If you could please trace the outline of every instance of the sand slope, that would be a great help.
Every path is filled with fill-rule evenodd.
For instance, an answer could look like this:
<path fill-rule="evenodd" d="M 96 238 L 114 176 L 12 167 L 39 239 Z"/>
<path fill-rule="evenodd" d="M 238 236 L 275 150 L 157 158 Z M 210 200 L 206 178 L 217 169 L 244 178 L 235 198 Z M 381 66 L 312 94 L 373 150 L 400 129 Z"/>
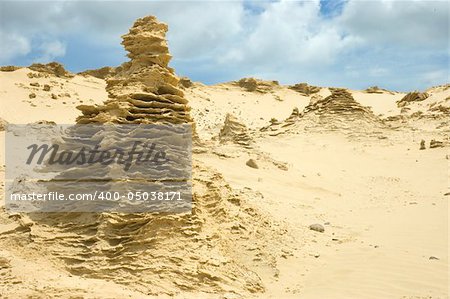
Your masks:
<path fill-rule="evenodd" d="M 233 82 L 212 86 L 196 83 L 184 89 L 203 149 L 194 155 L 194 195 L 198 203 L 195 217 L 137 218 L 130 215 L 120 219 L 110 215 L 73 218 L 68 226 L 66 219 L 0 213 L 0 274 L 3 278 L 0 291 L 5 298 L 48 297 L 79 298 L 149 298 L 157 296 L 184 298 L 448 298 L 448 238 L 449 146 L 449 114 L 438 106 L 449 107 L 449 88 L 444 86 L 427 90 L 430 96 L 423 101 L 410 103 L 404 110 L 396 104 L 406 93 L 368 93 L 364 91 L 348 91 L 357 103 L 370 108 L 380 125 L 338 126 L 311 130 L 304 110 L 311 102 L 331 95 L 329 88 L 323 88 L 308 96 L 283 85 L 265 84 L 252 91 Z M 0 72 L 0 118 L 11 123 L 27 123 L 43 120 L 72 124 L 80 114 L 74 107 L 80 104 L 99 104 L 106 100 L 105 81 L 88 75 L 63 78 L 50 75 L 27 76 L 38 72 L 24 68 L 11 72 Z M 333 125 L 333 110 L 321 109 L 320 113 Z M 442 141 L 444 147 L 428 148 L 432 139 Z M 322 224 L 324 232 L 309 230 L 311 224 Z M 83 227 L 87 222 L 95 232 L 94 237 Z M 426 150 L 419 150 L 420 141 L 425 140 Z M 299 114 L 286 121 L 296 107 Z M 1 169 L 4 173 L 4 153 L 2 148 Z M 258 168 L 245 164 L 252 158 Z M 44 91 L 44 84 L 50 85 L 50 91 Z M 36 98 L 29 99 L 29 93 L 36 93 Z"/>

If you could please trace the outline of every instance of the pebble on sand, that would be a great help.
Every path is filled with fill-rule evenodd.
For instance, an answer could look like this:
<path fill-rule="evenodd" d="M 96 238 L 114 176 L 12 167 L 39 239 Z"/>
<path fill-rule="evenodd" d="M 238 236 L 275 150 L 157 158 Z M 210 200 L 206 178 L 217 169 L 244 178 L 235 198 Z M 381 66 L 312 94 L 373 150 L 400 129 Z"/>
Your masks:
<path fill-rule="evenodd" d="M 309 229 L 315 231 L 323 233 L 325 230 L 325 228 L 320 224 L 313 224 L 309 226 Z"/>
<path fill-rule="evenodd" d="M 252 168 L 258 169 L 259 168 L 255 160 L 251 159 L 249 159 L 246 163 L 246 165 Z"/>

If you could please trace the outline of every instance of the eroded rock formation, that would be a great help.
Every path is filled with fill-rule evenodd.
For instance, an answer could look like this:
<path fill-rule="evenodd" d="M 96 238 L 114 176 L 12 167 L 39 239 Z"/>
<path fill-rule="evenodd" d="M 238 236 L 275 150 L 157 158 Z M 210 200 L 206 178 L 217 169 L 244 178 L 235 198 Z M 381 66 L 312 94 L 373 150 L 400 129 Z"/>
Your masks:
<path fill-rule="evenodd" d="M 88 75 L 101 79 L 105 79 L 109 77 L 114 76 L 116 73 L 116 68 L 112 67 L 101 67 L 103 68 L 88 70 L 79 73 L 77 74 L 82 75 L 84 76 Z"/>
<path fill-rule="evenodd" d="M 101 106 L 82 105 L 77 107 L 84 114 L 78 118 L 77 122 L 82 124 L 91 123 L 118 123 L 122 124 L 153 123 L 169 123 L 173 124 L 192 123 L 187 102 L 182 91 L 177 88 L 179 80 L 175 75 L 173 69 L 167 66 L 171 58 L 165 36 L 168 29 L 166 24 L 158 22 L 155 17 L 149 16 L 136 21 L 129 33 L 123 36 L 123 44 L 131 61 L 124 63 L 114 76 L 108 79 L 106 88 L 110 98 Z"/>
<path fill-rule="evenodd" d="M 70 78 L 74 76 L 74 75 L 66 70 L 63 65 L 57 62 L 52 62 L 45 64 L 37 63 L 30 65 L 28 68 L 34 71 L 36 71 L 40 73 L 52 75 L 63 78 Z"/>
<path fill-rule="evenodd" d="M 400 108 L 405 106 L 412 102 L 422 101 L 428 98 L 429 94 L 425 92 L 423 93 L 415 91 L 416 92 L 411 92 L 404 96 L 401 100 L 397 102 L 397 106 Z"/>
<path fill-rule="evenodd" d="M 244 124 L 240 123 L 237 118 L 230 114 L 227 114 L 225 120 L 224 124 L 219 134 L 219 139 L 221 143 L 231 142 L 242 145 L 246 147 L 250 147 L 252 140 L 247 128 Z"/>
<path fill-rule="evenodd" d="M 238 81 L 233 83 L 249 92 L 255 92 L 266 93 L 270 91 L 275 87 L 279 85 L 278 81 L 269 81 L 261 80 L 253 78 L 243 78 Z"/>
<path fill-rule="evenodd" d="M 307 83 L 299 83 L 292 86 L 289 86 L 289 88 L 302 94 L 306 96 L 316 93 L 320 91 L 320 87 L 308 85 Z"/>
<path fill-rule="evenodd" d="M 291 115 L 285 120 L 279 123 L 274 123 L 261 129 L 261 131 L 268 131 L 275 135 L 294 130 L 295 131 L 299 128 L 311 130 L 338 130 L 345 131 L 346 129 L 353 128 L 353 130 L 364 130 L 383 125 L 381 120 L 374 115 L 370 108 L 365 107 L 358 103 L 348 91 L 344 89 L 334 88 L 329 88 L 332 94 L 324 99 L 318 95 L 313 96 L 309 104 L 304 109 L 301 114 L 298 109 L 294 109 Z"/>
<path fill-rule="evenodd" d="M 246 193 L 233 191 L 219 174 L 197 161 L 193 167 L 192 213 L 72 213 L 32 214 L 30 228 L 23 232 L 23 244 L 36 246 L 57 264 L 63 262 L 66 269 L 73 275 L 110 280 L 130 287 L 145 294 L 173 296 L 181 292 L 196 291 L 223 294 L 230 291 L 240 297 L 250 297 L 250 293 L 262 292 L 265 288 L 258 273 L 251 269 L 265 268 L 274 276 L 278 275 L 277 259 L 290 250 L 280 239 L 284 232 L 268 218 L 249 204 Z M 78 124 L 192 124 L 187 101 L 177 87 L 178 79 L 168 64 L 170 58 L 165 37 L 167 25 L 160 23 L 153 17 L 138 19 L 124 39 L 123 43 L 132 61 L 123 64 L 117 74 L 107 80 L 108 100 L 101 106 L 80 106 L 83 115 L 78 118 Z M 229 116 L 222 134 L 222 138 L 229 138 L 247 144 L 249 140 L 243 126 Z M 117 140 L 114 136 L 94 135 L 101 140 L 112 142 L 120 146 L 132 138 L 125 136 L 121 131 Z M 66 144 L 81 141 L 79 136 L 74 140 L 65 139 Z M 104 173 L 111 173 L 110 168 L 102 167 Z M 79 170 L 71 167 L 66 173 Z M 127 179 L 126 185 L 132 183 Z"/>

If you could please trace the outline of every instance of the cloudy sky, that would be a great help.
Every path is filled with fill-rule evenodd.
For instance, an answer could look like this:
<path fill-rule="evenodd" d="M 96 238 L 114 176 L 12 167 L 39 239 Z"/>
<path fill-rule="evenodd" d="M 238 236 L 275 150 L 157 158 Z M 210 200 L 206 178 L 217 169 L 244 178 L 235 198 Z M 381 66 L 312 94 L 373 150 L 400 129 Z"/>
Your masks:
<path fill-rule="evenodd" d="M 361 0 L 259 1 L 61 1 L 54 2 L 34 1 L 0 1 L 0 65 L 28 65 L 34 62 L 58 61 L 74 72 L 106 66 L 116 66 L 127 60 L 119 37 L 126 32 L 136 18 L 152 14 L 169 24 L 168 39 L 171 53 L 174 57 L 171 63 L 178 75 L 188 77 L 208 84 L 233 80 L 249 76 L 280 81 L 286 84 L 301 82 L 325 86 L 342 86 L 360 89 L 375 85 L 394 90 L 404 91 L 424 88 L 449 82 L 449 23 L 450 1 L 365 1 Z"/>

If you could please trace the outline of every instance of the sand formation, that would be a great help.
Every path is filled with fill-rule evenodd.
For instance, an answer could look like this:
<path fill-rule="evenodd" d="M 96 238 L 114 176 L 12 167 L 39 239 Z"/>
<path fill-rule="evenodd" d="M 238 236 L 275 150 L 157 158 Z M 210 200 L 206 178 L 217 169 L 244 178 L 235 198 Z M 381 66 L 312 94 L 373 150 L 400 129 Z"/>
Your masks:
<path fill-rule="evenodd" d="M 252 139 L 250 135 L 246 126 L 240 122 L 236 117 L 229 113 L 226 116 L 224 124 L 219 134 L 219 139 L 221 143 L 232 142 L 241 145 L 245 147 L 251 147 Z"/>
<path fill-rule="evenodd" d="M 56 76 L 62 78 L 70 78 L 74 76 L 75 75 L 71 73 L 66 70 L 65 69 L 63 65 L 57 62 L 51 62 L 47 64 L 36 63 L 29 66 L 28 68 L 34 71 L 36 71 L 43 74 L 47 74 Z"/>
<path fill-rule="evenodd" d="M 106 66 L 108 67 L 104 67 L 97 69 L 87 70 L 79 73 L 77 74 L 85 76 L 88 75 L 101 79 L 105 79 L 109 77 L 113 76 L 116 74 L 117 68 Z"/>
<path fill-rule="evenodd" d="M 275 86 L 279 86 L 279 85 L 278 81 L 268 81 L 252 78 L 243 78 L 238 81 L 232 83 L 244 89 L 249 92 L 255 92 L 266 93 L 271 91 Z"/>
<path fill-rule="evenodd" d="M 1 118 L 0 119 L 0 131 L 5 131 L 6 127 L 7 127 L 8 123 L 7 121 Z"/>
<path fill-rule="evenodd" d="M 306 96 L 319 92 L 321 88 L 320 87 L 308 85 L 307 83 L 299 83 L 292 86 L 289 86 L 289 88 L 298 92 Z"/>
<path fill-rule="evenodd" d="M 429 97 L 428 93 L 425 92 L 421 93 L 423 92 L 413 91 L 415 92 L 411 92 L 404 96 L 401 100 L 397 102 L 397 105 L 399 108 L 407 106 L 409 103 L 414 102 L 423 101 Z"/>
<path fill-rule="evenodd" d="M 347 90 L 338 88 L 329 88 L 332 94 L 324 99 L 319 95 L 313 95 L 309 103 L 304 109 L 301 114 L 297 108 L 294 108 L 292 113 L 286 120 L 279 122 L 275 120 L 271 122 L 271 125 L 262 128 L 261 131 L 275 132 L 270 135 L 276 135 L 293 130 L 296 131 L 293 127 L 300 127 L 309 130 L 337 130 L 335 129 L 344 130 L 352 128 L 359 130 L 371 127 L 383 125 L 381 120 L 374 115 L 370 108 L 363 106 L 355 100 L 351 94 Z"/>
<path fill-rule="evenodd" d="M 314 101 L 304 108 L 302 119 L 309 120 L 311 121 L 311 127 L 319 127 L 329 129 L 346 129 L 351 127 L 353 128 L 362 129 L 367 128 L 367 125 L 381 125 L 381 121 L 374 115 L 370 108 L 363 106 L 355 100 L 351 94 L 346 89 L 334 88 L 330 88 L 331 95 L 322 99 L 318 98 Z"/>
<path fill-rule="evenodd" d="M 366 93 L 373 94 L 385 94 L 383 93 L 396 94 L 388 90 L 381 88 L 377 86 L 372 86 L 364 90 Z"/>
<path fill-rule="evenodd" d="M 129 33 L 123 36 L 123 44 L 131 61 L 124 63 L 112 78 L 107 79 L 107 91 L 110 99 L 100 106 L 83 105 L 76 107 L 82 111 L 83 115 L 78 118 L 77 122 L 82 124 L 91 123 L 114 123 L 127 124 L 150 123 L 164 123 L 179 124 L 192 122 L 186 100 L 182 91 L 177 86 L 179 79 L 175 76 L 174 70 L 167 65 L 171 58 L 165 37 L 168 28 L 166 24 L 159 23 L 155 17 L 149 16 L 136 21 Z"/>
<path fill-rule="evenodd" d="M 276 260 L 291 249 L 280 240 L 284 232 L 267 217 L 250 206 L 246 201 L 247 195 L 233 190 L 228 186 L 220 175 L 198 162 L 194 164 L 192 213 L 127 214 L 115 213 L 63 214 L 54 212 L 50 216 L 37 213 L 30 218 L 31 225 L 17 237 L 26 243 L 31 242 L 58 264 L 62 264 L 73 275 L 110 280 L 130 287 L 146 294 L 164 294 L 171 295 L 200 289 L 205 292 L 224 294 L 229 291 L 247 297 L 249 293 L 262 292 L 265 288 L 259 275 L 251 269 L 265 268 L 274 277 L 278 272 Z M 175 87 L 178 80 L 167 65 L 170 58 L 164 36 L 167 29 L 166 25 L 158 22 L 153 16 L 137 20 L 129 34 L 124 36 L 124 45 L 130 52 L 131 61 L 123 65 L 121 71 L 108 81 L 109 100 L 100 106 L 80 106 L 83 113 L 78 119 L 79 124 L 115 124 L 168 123 L 172 124 L 187 123 L 191 121 L 183 94 Z M 230 116 L 222 136 L 246 140 L 245 128 Z M 131 137 L 119 135 L 120 140 L 112 140 L 120 145 Z M 103 171 L 108 175 L 109 167 Z M 78 169 L 70 169 L 67 174 Z M 56 235 L 60 238 L 48 237 Z"/>

